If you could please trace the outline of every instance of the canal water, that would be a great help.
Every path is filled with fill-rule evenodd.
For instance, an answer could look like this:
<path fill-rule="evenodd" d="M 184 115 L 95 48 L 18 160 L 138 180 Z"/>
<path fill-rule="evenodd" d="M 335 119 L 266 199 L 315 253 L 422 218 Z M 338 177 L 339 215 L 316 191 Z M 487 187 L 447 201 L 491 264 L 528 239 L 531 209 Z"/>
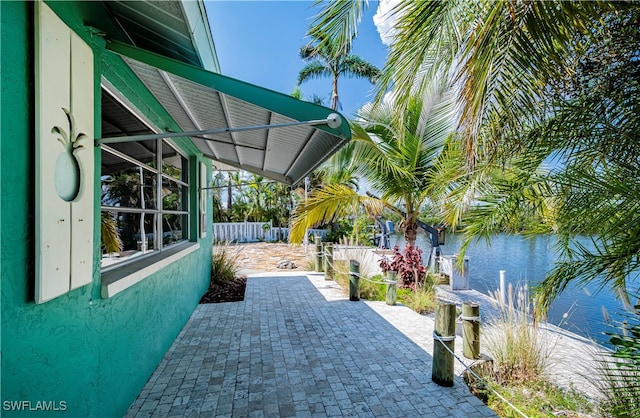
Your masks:
<path fill-rule="evenodd" d="M 469 262 L 469 279 L 471 288 L 486 294 L 499 288 L 500 270 L 505 270 L 506 281 L 514 285 L 522 285 L 526 284 L 530 287 L 542 281 L 546 273 L 552 269 L 557 258 L 554 248 L 555 241 L 553 235 L 541 235 L 530 237 L 500 234 L 493 237 L 488 245 L 484 239 L 471 244 L 465 255 Z M 601 289 L 592 284 L 585 287 L 570 286 L 555 300 L 548 313 L 548 322 L 606 345 L 609 339 L 604 333 L 615 331 L 606 321 L 607 315 L 610 323 L 623 320 L 621 314 L 624 310 L 624 306 L 609 289 Z M 459 236 L 448 234 L 441 251 L 444 256 L 457 254 L 461 245 Z M 419 234 L 416 243 L 425 253 L 430 249 L 428 238 L 425 234 Z M 391 235 L 391 246 L 397 244 L 404 249 L 404 240 L 398 233 Z M 635 283 L 636 294 L 640 283 Z"/>

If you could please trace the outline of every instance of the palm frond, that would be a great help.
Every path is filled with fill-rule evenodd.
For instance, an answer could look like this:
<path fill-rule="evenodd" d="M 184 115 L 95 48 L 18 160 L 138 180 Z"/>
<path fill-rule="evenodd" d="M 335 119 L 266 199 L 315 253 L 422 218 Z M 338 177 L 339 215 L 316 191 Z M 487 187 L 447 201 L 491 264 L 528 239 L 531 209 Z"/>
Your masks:
<path fill-rule="evenodd" d="M 370 214 L 380 214 L 385 208 L 385 204 L 381 200 L 365 195 L 360 195 L 355 191 L 349 187 L 338 184 L 328 184 L 321 188 L 313 191 L 306 201 L 302 201 L 296 209 L 291 221 L 290 243 L 300 243 L 304 237 L 305 231 L 318 225 L 353 215 L 362 207 Z"/>
<path fill-rule="evenodd" d="M 568 71 L 568 60 L 575 46 L 571 43 L 577 35 L 595 30 L 603 11 L 612 6 L 607 2 L 518 2 L 503 0 L 499 1 L 459 2 L 401 2 L 394 11 L 397 21 L 397 35 L 382 73 L 377 96 L 378 101 L 391 86 L 397 89 L 399 110 L 417 88 L 422 88 L 437 75 L 447 78 L 455 74 L 453 81 L 461 85 L 460 98 L 462 105 L 460 124 L 463 133 L 462 138 L 469 168 L 473 167 L 481 152 L 490 154 L 492 142 L 479 143 L 484 126 L 491 120 L 505 127 L 519 125 L 524 117 L 535 119 L 542 115 L 538 100 L 550 80 Z"/>
<path fill-rule="evenodd" d="M 317 39 L 322 35 L 327 35 L 320 43 L 328 43 L 331 38 L 338 46 L 335 52 L 339 55 L 348 55 L 351 51 L 353 39 L 357 36 L 359 23 L 365 10 L 369 7 L 368 0 L 336 0 L 328 2 L 316 1 L 316 5 L 325 4 L 324 8 L 314 17 L 307 35 Z"/>
<path fill-rule="evenodd" d="M 347 55 L 341 63 L 341 70 L 344 74 L 366 79 L 373 83 L 375 83 L 381 71 L 375 66 L 369 63 L 357 55 Z"/>
<path fill-rule="evenodd" d="M 110 253 L 119 253 L 123 249 L 123 244 L 118 231 L 115 219 L 113 218 L 113 214 L 108 212 L 102 212 L 101 217 L 101 243 L 105 252 Z"/>
<path fill-rule="evenodd" d="M 333 75 L 329 69 L 323 64 L 318 61 L 311 61 L 299 72 L 298 79 L 298 84 L 308 80 L 326 77 L 332 77 Z"/>

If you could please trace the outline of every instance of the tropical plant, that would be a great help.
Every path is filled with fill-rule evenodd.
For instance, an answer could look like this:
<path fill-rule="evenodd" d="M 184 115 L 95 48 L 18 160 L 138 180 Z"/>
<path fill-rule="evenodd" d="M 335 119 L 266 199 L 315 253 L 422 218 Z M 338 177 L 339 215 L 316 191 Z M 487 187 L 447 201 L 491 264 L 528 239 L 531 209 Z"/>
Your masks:
<path fill-rule="evenodd" d="M 397 95 L 396 107 L 400 111 L 417 89 L 425 87 L 435 78 L 446 76 L 460 86 L 458 99 L 461 104 L 460 123 L 468 162 L 474 164 L 481 152 L 488 156 L 499 130 L 493 130 L 492 135 L 484 135 L 484 129 L 490 125 L 505 127 L 521 125 L 524 118 L 530 119 L 540 115 L 536 99 L 546 91 L 545 81 L 557 78 L 563 74 L 574 47 L 575 36 L 594 31 L 600 20 L 602 13 L 615 7 L 613 2 L 558 2 L 500 1 L 487 0 L 444 2 L 436 1 L 414 2 L 399 2 L 385 18 L 393 20 L 393 40 L 378 86 L 378 101 L 392 85 Z M 366 0 L 328 2 L 323 10 L 312 23 L 311 34 L 325 33 L 331 41 L 341 44 L 341 49 L 350 47 L 352 38 L 357 32 L 357 25 L 368 4 Z M 491 139 L 480 144 L 478 138 Z"/>
<path fill-rule="evenodd" d="M 358 119 L 351 124 L 353 133 L 352 141 L 339 151 L 351 156 L 348 168 L 356 176 L 365 180 L 379 197 L 371 193 L 360 194 L 349 186 L 330 183 L 312 192 L 306 202 L 300 202 L 296 208 L 292 221 L 291 242 L 300 242 L 304 236 L 304 231 L 319 224 L 339 219 L 358 212 L 361 205 L 372 218 L 387 209 L 404 217 L 399 227 L 403 232 L 408 243 L 415 243 L 418 216 L 421 208 L 430 198 L 437 198 L 431 193 L 439 188 L 433 183 L 437 180 L 434 168 L 453 128 L 451 116 L 454 110 L 450 94 L 434 91 L 427 104 L 422 98 L 412 98 L 402 118 L 398 120 L 394 115 L 393 106 L 388 102 L 376 106 L 368 105 L 358 112 Z"/>
<path fill-rule="evenodd" d="M 123 244 L 119 234 L 116 221 L 114 218 L 114 214 L 110 212 L 101 212 L 101 246 L 105 253 L 119 253 L 123 249 Z"/>
<path fill-rule="evenodd" d="M 531 210 L 550 228 L 564 235 L 561 250 L 567 262 L 554 271 L 542 288 L 548 304 L 572 279 L 584 282 L 595 280 L 612 285 L 621 293 L 626 292 L 624 279 L 637 265 L 638 245 L 632 225 L 637 225 L 635 204 L 637 169 L 637 159 L 640 152 L 636 135 L 638 118 L 638 5 L 630 2 L 538 2 L 516 1 L 435 2 L 400 2 L 387 17 L 395 20 L 391 50 L 378 84 L 378 100 L 392 84 L 398 96 L 397 107 L 402 108 L 417 88 L 444 74 L 459 87 L 461 154 L 469 171 L 459 177 L 458 205 L 448 217 L 458 223 L 468 207 L 478 208 L 474 201 L 485 201 L 467 233 L 467 242 L 475 237 L 503 230 L 513 231 L 522 218 L 524 208 Z M 330 2 L 313 23 L 315 29 L 347 43 L 368 3 L 361 0 L 348 2 Z M 573 235 L 596 232 L 600 237 L 596 252 L 576 250 Z M 502 181 L 487 182 L 488 178 L 499 179 L 504 166 L 516 168 Z M 550 162 L 560 169 L 551 177 L 543 165 Z M 489 214 L 495 222 L 486 222 Z"/>
<path fill-rule="evenodd" d="M 212 271 L 211 275 L 210 288 L 220 284 L 227 283 L 235 279 L 239 268 L 237 259 L 242 252 L 242 248 L 231 250 L 228 244 L 222 244 L 214 246 L 212 258 Z"/>
<path fill-rule="evenodd" d="M 542 379 L 548 366 L 551 352 L 551 347 L 544 334 L 540 332 L 532 316 L 534 312 L 530 303 L 527 289 L 518 285 L 515 289 L 510 284 L 505 295 L 498 292 L 490 292 L 492 302 L 498 313 L 490 322 L 484 333 L 487 350 L 491 355 L 494 361 L 492 370 L 490 372 L 492 381 L 500 385 L 516 383 L 534 382 Z"/>
<path fill-rule="evenodd" d="M 270 221 L 277 226 L 288 225 L 290 213 L 295 203 L 296 194 L 290 186 L 280 183 L 268 180 L 261 176 L 241 171 L 237 172 L 230 172 L 228 176 L 227 191 L 228 196 L 226 213 L 229 220 L 237 222 L 249 221 L 256 222 L 265 222 Z"/>
<path fill-rule="evenodd" d="M 417 290 L 424 282 L 427 273 L 422 260 L 422 250 L 414 246 L 407 244 L 403 254 L 397 245 L 393 248 L 394 254 L 391 261 L 385 256 L 382 257 L 379 264 L 383 272 L 390 271 L 395 271 L 398 275 L 400 286 Z"/>
<path fill-rule="evenodd" d="M 365 79 L 374 84 L 379 74 L 379 70 L 374 66 L 358 56 L 350 53 L 350 48 L 344 49 L 338 48 L 338 44 L 333 42 L 321 33 L 314 33 L 313 38 L 316 43 L 303 46 L 300 50 L 300 57 L 307 63 L 299 73 L 298 80 L 298 85 L 308 80 L 323 77 L 330 77 L 332 81 L 331 109 L 338 110 L 339 106 L 338 83 L 339 77 L 343 75 Z"/>
<path fill-rule="evenodd" d="M 608 333 L 610 341 L 614 348 L 613 352 L 608 351 L 599 353 L 595 356 L 597 377 L 595 381 L 595 385 L 602 395 L 601 409 L 604 415 L 610 415 L 618 417 L 640 417 L 640 405 L 638 401 L 640 395 L 640 305 L 636 305 L 632 311 L 625 315 L 625 321 L 618 324 L 615 331 Z"/>

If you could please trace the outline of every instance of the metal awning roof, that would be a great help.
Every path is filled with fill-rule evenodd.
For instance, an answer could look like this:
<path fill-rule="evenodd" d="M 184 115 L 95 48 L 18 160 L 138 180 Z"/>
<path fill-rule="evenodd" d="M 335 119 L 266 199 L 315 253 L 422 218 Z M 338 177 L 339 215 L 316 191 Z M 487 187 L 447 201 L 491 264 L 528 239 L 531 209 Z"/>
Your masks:
<path fill-rule="evenodd" d="M 110 17 L 121 30 L 124 35 L 123 41 L 146 50 L 160 53 L 172 58 L 213 71 L 220 72 L 203 0 L 171 1 L 108 0 L 102 2 L 103 7 L 107 10 Z"/>
<path fill-rule="evenodd" d="M 291 96 L 262 88 L 119 42 L 109 42 L 106 48 L 120 55 L 182 129 L 182 136 L 188 136 L 204 155 L 222 163 L 261 175 L 289 184 L 296 184 L 349 140 L 351 136 L 349 125 L 345 118 L 331 109 L 296 99 Z M 333 128 L 325 124 L 329 117 L 331 126 L 340 125 Z M 201 131 L 214 131 L 205 134 Z"/>

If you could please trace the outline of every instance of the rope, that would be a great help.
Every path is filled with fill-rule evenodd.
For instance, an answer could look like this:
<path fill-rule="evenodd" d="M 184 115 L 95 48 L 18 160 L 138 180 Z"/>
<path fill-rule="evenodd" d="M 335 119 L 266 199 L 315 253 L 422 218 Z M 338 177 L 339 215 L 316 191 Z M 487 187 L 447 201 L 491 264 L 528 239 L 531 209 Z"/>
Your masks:
<path fill-rule="evenodd" d="M 433 335 L 435 340 L 436 339 L 442 342 L 448 342 L 455 341 L 455 335 L 449 336 L 439 336 L 434 330 Z"/>
<path fill-rule="evenodd" d="M 437 335 L 434 330 L 433 336 L 435 340 L 440 342 L 445 349 L 457 359 L 464 367 L 467 370 L 477 379 L 484 383 L 487 388 L 491 391 L 509 406 L 520 415 L 525 418 L 529 417 L 521 411 L 514 405 L 510 402 L 494 389 L 481 377 L 475 372 L 466 365 L 464 361 L 457 356 L 444 342 L 449 342 L 444 338 L 452 338 L 450 337 L 442 337 Z M 452 337 L 455 338 L 455 336 Z"/>
<path fill-rule="evenodd" d="M 329 263 L 329 265 L 333 268 L 334 272 L 334 273 L 341 274 L 347 274 L 351 276 L 355 276 L 371 283 L 378 284 L 393 284 L 398 282 L 383 280 L 385 281 L 378 281 L 372 280 L 368 278 L 364 275 L 362 275 L 358 272 L 344 271 L 338 270 L 334 264 L 335 263 L 329 262 L 327 258 L 324 258 L 324 261 Z"/>

